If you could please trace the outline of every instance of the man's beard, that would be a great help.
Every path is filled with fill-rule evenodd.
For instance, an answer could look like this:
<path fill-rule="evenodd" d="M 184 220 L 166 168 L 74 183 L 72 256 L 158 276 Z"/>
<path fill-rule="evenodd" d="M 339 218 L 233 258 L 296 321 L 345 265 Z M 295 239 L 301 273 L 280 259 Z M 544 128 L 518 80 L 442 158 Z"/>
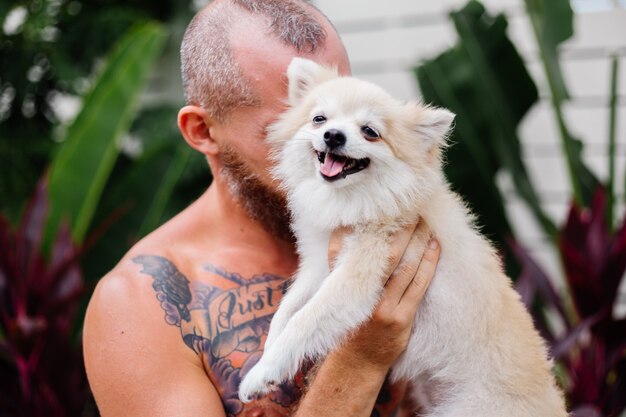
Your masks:
<path fill-rule="evenodd" d="M 286 200 L 283 196 L 263 184 L 258 175 L 252 172 L 236 151 L 229 146 L 225 146 L 222 150 L 223 173 L 230 190 L 239 203 L 243 206 L 248 216 L 257 221 L 272 235 L 287 242 L 296 242 L 289 224 L 290 215 Z"/>

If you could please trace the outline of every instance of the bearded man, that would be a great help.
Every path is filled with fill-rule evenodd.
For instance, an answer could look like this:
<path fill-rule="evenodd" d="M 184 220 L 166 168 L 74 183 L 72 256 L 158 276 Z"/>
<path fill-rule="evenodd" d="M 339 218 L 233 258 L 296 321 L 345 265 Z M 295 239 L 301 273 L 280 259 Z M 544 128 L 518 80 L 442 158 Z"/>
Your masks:
<path fill-rule="evenodd" d="M 341 74 L 350 74 L 348 58 L 340 38 L 326 17 L 311 5 L 300 0 L 215 0 L 196 15 L 187 28 L 181 49 L 183 81 L 187 104 L 179 111 L 178 124 L 183 137 L 191 147 L 205 155 L 214 176 L 210 187 L 196 202 L 134 246 L 112 271 L 100 281 L 89 304 L 84 331 L 84 352 L 88 376 L 101 416 L 299 416 L 391 416 L 401 407 L 405 388 L 402 383 L 391 385 L 384 381 L 391 365 L 405 348 L 418 306 L 433 275 L 439 252 L 435 241 L 427 245 L 429 233 L 424 225 L 397 234 L 390 258 L 389 278 L 380 304 L 371 319 L 320 364 L 306 366 L 295 380 L 282 384 L 277 391 L 245 405 L 238 400 L 238 387 L 243 376 L 260 357 L 271 319 L 298 263 L 284 196 L 270 174 L 266 129 L 285 108 L 287 67 L 293 57 L 300 56 L 337 68 Z M 329 262 L 337 252 L 342 233 L 338 230 L 330 243 Z"/>

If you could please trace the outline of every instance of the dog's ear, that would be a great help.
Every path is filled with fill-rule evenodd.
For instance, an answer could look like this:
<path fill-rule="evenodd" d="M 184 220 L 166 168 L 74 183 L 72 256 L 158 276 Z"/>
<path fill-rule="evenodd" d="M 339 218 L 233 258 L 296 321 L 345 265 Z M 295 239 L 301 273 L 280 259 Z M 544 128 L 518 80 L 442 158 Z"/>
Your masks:
<path fill-rule="evenodd" d="M 420 103 L 414 103 L 408 105 L 413 116 L 413 130 L 417 132 L 421 138 L 425 140 L 431 145 L 444 146 L 449 132 L 451 128 L 455 115 L 447 109 L 428 106 Z"/>
<path fill-rule="evenodd" d="M 303 58 L 295 57 L 291 62 L 287 70 L 288 82 L 289 80 L 288 88 L 289 104 L 293 105 L 300 101 L 313 87 L 325 81 L 338 77 L 337 70 L 322 66 L 311 60 Z"/>

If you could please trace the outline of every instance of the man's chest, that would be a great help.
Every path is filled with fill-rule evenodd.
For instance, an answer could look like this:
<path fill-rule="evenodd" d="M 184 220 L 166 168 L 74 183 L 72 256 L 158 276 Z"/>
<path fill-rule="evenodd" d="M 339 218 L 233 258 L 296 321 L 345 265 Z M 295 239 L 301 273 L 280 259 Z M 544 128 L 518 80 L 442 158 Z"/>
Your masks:
<path fill-rule="evenodd" d="M 276 310 L 289 282 L 285 277 L 267 273 L 258 274 L 246 277 L 208 263 L 202 265 L 202 278 L 192 277 L 168 259 L 157 256 L 144 256 L 134 262 L 144 265 L 144 272 L 152 277 L 155 294 L 164 312 L 166 324 L 179 328 L 182 340 L 188 348 L 192 349 L 202 363 L 206 373 L 219 393 L 227 416 L 258 416 L 276 417 L 290 415 L 306 387 L 306 368 L 292 381 L 280 385 L 280 389 L 257 401 L 245 405 L 238 400 L 238 389 L 243 376 L 261 357 L 272 317 Z M 381 392 L 374 415 L 380 416 L 391 415 L 397 406 L 402 394 L 397 386 L 386 385 Z"/>
<path fill-rule="evenodd" d="M 192 300 L 189 305 L 191 319 L 185 333 L 199 336 L 211 343 L 211 360 L 225 358 L 238 353 L 252 353 L 261 349 L 271 320 L 286 289 L 287 281 L 284 277 L 268 274 L 261 274 L 246 278 L 207 264 L 206 269 L 220 278 L 211 283 L 199 282 L 192 284 Z"/>

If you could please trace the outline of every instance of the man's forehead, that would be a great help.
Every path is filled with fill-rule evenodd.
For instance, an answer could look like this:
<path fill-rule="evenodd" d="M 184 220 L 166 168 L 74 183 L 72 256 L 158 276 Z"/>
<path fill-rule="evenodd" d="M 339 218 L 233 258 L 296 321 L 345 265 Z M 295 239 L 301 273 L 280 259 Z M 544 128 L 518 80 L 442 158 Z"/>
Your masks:
<path fill-rule="evenodd" d="M 347 55 L 341 41 L 331 28 L 326 30 L 333 31 L 314 53 L 298 53 L 295 48 L 286 44 L 273 33 L 263 18 L 248 16 L 242 16 L 231 32 L 231 37 L 230 41 L 233 58 L 246 78 L 255 83 L 259 82 L 268 77 L 283 86 L 286 92 L 286 70 L 294 57 L 299 56 L 314 60 L 321 64 L 338 68 L 341 74 L 348 75 L 350 71 Z"/>
<path fill-rule="evenodd" d="M 254 51 L 250 50 L 242 50 L 234 57 L 246 82 L 250 84 L 251 90 L 259 102 L 257 104 L 264 107 L 269 106 L 278 105 L 283 101 L 287 94 L 287 89 L 286 68 L 291 58 L 268 60 Z"/>

